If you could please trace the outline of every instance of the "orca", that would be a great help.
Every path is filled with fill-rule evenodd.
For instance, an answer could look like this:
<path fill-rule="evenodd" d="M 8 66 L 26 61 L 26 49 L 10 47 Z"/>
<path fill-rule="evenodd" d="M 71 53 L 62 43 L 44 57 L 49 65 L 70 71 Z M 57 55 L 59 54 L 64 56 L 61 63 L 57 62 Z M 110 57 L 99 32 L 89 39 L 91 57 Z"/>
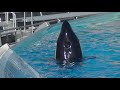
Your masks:
<path fill-rule="evenodd" d="M 56 59 L 60 61 L 64 61 L 73 62 L 77 60 L 82 60 L 83 57 L 81 47 L 79 41 L 79 40 L 73 31 L 68 21 L 66 20 L 65 20 L 62 25 L 61 31 L 57 40 L 56 55 Z"/>

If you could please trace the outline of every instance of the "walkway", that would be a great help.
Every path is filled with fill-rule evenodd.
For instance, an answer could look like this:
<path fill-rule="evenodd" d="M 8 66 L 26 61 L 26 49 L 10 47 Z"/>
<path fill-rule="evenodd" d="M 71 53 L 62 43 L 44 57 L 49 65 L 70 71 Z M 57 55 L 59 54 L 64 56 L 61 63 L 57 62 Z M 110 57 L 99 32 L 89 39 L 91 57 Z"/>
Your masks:
<path fill-rule="evenodd" d="M 75 17 L 80 16 L 82 17 L 83 16 L 96 14 L 108 13 L 106 12 L 72 12 L 68 13 L 56 14 L 50 15 L 38 16 L 34 16 L 33 19 L 35 21 L 50 20 L 63 18 Z M 31 17 L 26 17 L 26 21 L 29 22 L 31 21 Z M 23 22 L 24 20 L 24 18 L 17 18 L 17 21 L 18 19 L 20 23 L 20 21 Z"/>

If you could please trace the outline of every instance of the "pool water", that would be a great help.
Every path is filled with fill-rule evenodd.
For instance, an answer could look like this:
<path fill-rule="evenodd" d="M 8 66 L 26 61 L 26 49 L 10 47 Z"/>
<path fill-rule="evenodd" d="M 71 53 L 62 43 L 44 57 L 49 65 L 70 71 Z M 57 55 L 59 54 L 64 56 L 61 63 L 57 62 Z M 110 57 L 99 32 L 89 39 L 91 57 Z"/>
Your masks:
<path fill-rule="evenodd" d="M 71 63 L 68 68 L 60 65 L 59 65 L 55 59 L 56 43 L 59 34 L 61 29 L 62 23 L 56 24 L 46 28 L 34 34 L 16 45 L 13 49 L 18 55 L 19 55 L 29 64 L 37 71 L 39 72 L 42 77 L 51 78 L 120 78 L 120 12 L 108 12 L 110 13 L 96 15 L 85 17 L 80 19 L 74 20 L 69 21 L 73 29 L 80 41 L 84 59 L 83 58 L 83 62 Z"/>

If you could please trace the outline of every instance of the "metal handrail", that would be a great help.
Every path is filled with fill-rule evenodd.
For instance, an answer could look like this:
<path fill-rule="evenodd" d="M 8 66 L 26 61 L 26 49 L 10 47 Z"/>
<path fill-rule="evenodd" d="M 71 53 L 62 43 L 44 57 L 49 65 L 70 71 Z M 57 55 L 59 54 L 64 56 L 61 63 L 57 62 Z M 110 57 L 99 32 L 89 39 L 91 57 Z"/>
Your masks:
<path fill-rule="evenodd" d="M 26 27 L 36 26 L 42 24 L 40 23 L 36 23 L 38 24 L 29 25 L 16 27 L 17 28 L 12 28 L 1 30 L 0 32 L 8 31 L 16 29 L 18 29 Z"/>
<path fill-rule="evenodd" d="M 5 16 L 7 24 L 8 24 L 9 18 L 9 13 L 11 13 L 13 16 L 13 28 L 17 28 L 16 27 L 16 14 L 14 12 L 5 12 Z M 17 29 L 15 29 L 15 30 L 16 30 Z"/>
<path fill-rule="evenodd" d="M 6 29 L 0 31 L 1 32 L 12 30 L 17 29 L 28 27 L 35 26 L 42 24 L 41 22 L 39 23 L 38 23 L 31 25 L 19 26 L 20 27 Z M 53 20 L 47 21 L 47 23 L 50 23 L 58 20 L 59 19 L 57 19 Z M 60 22 L 61 20 L 59 18 Z M 49 27 L 49 24 L 48 25 Z"/>
<path fill-rule="evenodd" d="M 16 27 L 16 14 L 13 12 L 9 12 L 13 14 L 13 27 L 17 28 Z M 15 30 L 16 30 L 16 29 L 15 28 Z"/>
<path fill-rule="evenodd" d="M 0 32 L 9 31 L 9 30 L 20 29 L 20 28 L 24 28 L 24 27 L 38 26 L 39 25 L 42 24 L 42 23 L 37 23 L 32 25 L 20 26 L 15 28 L 9 28 L 9 29 L 5 29 L 0 31 Z M 47 21 L 46 23 L 50 23 L 50 22 L 53 22 L 58 20 L 51 20 L 51 21 Z M 48 24 L 48 26 L 50 25 Z M 43 23 L 44 23 L 44 22 Z"/>

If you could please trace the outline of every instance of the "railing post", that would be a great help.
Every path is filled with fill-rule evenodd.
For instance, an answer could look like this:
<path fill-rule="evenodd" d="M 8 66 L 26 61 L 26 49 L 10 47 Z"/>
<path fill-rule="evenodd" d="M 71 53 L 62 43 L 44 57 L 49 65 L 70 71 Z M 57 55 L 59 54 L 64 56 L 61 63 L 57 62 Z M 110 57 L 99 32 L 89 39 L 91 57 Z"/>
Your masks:
<path fill-rule="evenodd" d="M 12 13 L 13 17 L 13 28 L 16 28 L 16 15 L 14 12 L 9 12 Z M 15 41 L 17 41 L 16 29 L 15 30 Z"/>
<path fill-rule="evenodd" d="M 5 11 L 5 21 L 7 21 L 7 13 Z"/>
<path fill-rule="evenodd" d="M 24 26 L 26 26 L 26 13 L 24 11 Z M 26 31 L 26 27 L 24 27 L 24 31 Z"/>
<path fill-rule="evenodd" d="M 33 25 L 33 14 L 31 11 L 31 25 Z M 32 35 L 33 33 L 33 26 L 32 27 Z"/>
<path fill-rule="evenodd" d="M 2 22 L 1 19 L 0 17 L 0 22 Z"/>
<path fill-rule="evenodd" d="M 16 14 L 14 12 L 14 16 L 15 24 L 15 29 L 17 25 L 16 20 Z M 16 32 L 16 29 L 15 30 Z"/>
<path fill-rule="evenodd" d="M 42 16 L 42 12 L 40 12 L 41 17 Z"/>
<path fill-rule="evenodd" d="M 16 28 L 16 14 L 14 12 L 10 12 L 13 14 L 13 28 Z M 16 32 L 16 29 L 15 30 Z"/>
<path fill-rule="evenodd" d="M 6 12 L 6 21 L 8 25 L 8 21 L 9 17 L 8 14 L 10 13 Z"/>
<path fill-rule="evenodd" d="M 0 33 L 0 46 L 2 46 L 1 35 Z"/>

